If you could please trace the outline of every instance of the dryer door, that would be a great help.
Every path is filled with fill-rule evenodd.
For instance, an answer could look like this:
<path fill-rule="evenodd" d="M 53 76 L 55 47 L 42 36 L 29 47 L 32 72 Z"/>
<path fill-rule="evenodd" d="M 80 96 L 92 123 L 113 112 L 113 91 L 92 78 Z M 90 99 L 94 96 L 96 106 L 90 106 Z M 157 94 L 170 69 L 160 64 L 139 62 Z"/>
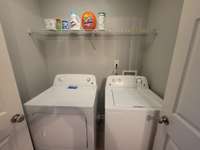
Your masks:
<path fill-rule="evenodd" d="M 86 117 L 82 113 L 72 109 L 73 110 L 68 110 L 64 112 L 60 112 L 59 110 L 48 112 L 50 111 L 46 112 L 45 111 L 41 112 L 33 113 L 30 121 L 30 126 L 33 139 L 35 147 L 40 150 L 46 149 L 50 150 L 61 149 L 69 150 L 67 149 L 87 149 L 88 142 L 87 141 L 87 122 Z"/>

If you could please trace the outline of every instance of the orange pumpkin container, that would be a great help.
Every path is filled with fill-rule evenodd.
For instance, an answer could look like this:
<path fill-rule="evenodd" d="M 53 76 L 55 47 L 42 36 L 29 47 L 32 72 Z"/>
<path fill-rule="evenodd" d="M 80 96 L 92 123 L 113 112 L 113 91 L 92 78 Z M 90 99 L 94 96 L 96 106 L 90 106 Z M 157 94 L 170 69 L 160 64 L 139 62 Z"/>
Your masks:
<path fill-rule="evenodd" d="M 81 18 L 82 22 L 82 28 L 86 30 L 94 30 L 96 28 L 96 24 L 97 20 L 96 22 L 96 17 L 94 13 L 90 11 L 87 11 L 83 13 L 82 16 L 82 20 Z"/>

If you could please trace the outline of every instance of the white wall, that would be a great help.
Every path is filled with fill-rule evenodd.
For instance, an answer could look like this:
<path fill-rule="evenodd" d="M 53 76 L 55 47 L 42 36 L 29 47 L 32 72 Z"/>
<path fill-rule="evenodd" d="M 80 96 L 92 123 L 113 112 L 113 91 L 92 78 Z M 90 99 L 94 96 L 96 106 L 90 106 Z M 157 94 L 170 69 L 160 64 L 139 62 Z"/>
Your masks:
<path fill-rule="evenodd" d="M 130 38 L 100 38 L 92 40 L 96 48 L 95 50 L 86 38 L 73 38 L 73 41 L 69 38 L 61 38 L 63 39 L 51 40 L 44 43 L 44 47 L 46 55 L 49 73 L 52 80 L 56 74 L 60 72 L 83 73 L 94 73 L 98 76 L 104 78 L 112 72 L 113 67 L 114 59 L 120 59 L 120 69 L 126 69 L 135 67 L 135 60 L 131 57 L 129 57 L 130 54 L 134 55 L 136 50 L 140 49 L 141 43 L 141 38 L 132 38 L 132 43 L 130 43 Z M 68 18 L 71 11 L 77 12 L 80 16 L 85 10 L 91 10 L 96 13 L 100 11 L 106 11 L 106 26 L 107 30 L 119 31 L 120 30 L 129 30 L 137 28 L 144 28 L 146 25 L 146 21 L 147 13 L 149 5 L 149 0 L 126 0 L 122 2 L 121 0 L 89 0 L 85 1 L 81 0 L 40 0 L 40 6 L 41 14 L 43 18 L 54 18 L 59 17 L 64 18 Z"/>
<path fill-rule="evenodd" d="M 147 76 L 148 79 L 150 83 L 151 89 L 161 96 L 163 97 L 164 95 L 169 70 L 173 53 L 174 49 L 174 45 L 176 40 L 176 37 L 179 21 L 180 16 L 182 9 L 183 0 L 152 0 L 150 5 L 148 21 L 148 27 L 151 29 L 157 29 L 158 33 L 158 35 L 150 46 L 145 49 L 143 56 L 143 63 L 142 74 L 146 76 Z"/>
<path fill-rule="evenodd" d="M 89 10 L 90 10 L 96 13 L 102 11 L 106 12 L 108 19 L 106 20 L 111 22 L 111 20 L 109 19 L 118 19 L 121 17 L 125 17 L 125 18 L 129 17 L 133 18 L 131 17 L 137 18 L 143 21 L 143 17 L 147 15 L 147 10 L 149 6 L 149 0 L 100 0 L 102 1 L 96 0 L 84 0 L 86 1 L 80 0 L 39 0 L 40 4 L 41 12 L 43 17 L 69 17 L 71 11 L 76 12 L 81 15 L 84 11 Z"/>
<path fill-rule="evenodd" d="M 51 84 L 56 74 L 63 73 L 87 73 L 96 75 L 100 91 L 100 107 L 103 108 L 104 92 L 104 85 L 106 77 L 112 73 L 115 59 L 119 59 L 120 63 L 119 68 L 120 68 L 120 72 L 124 69 L 134 68 L 140 65 L 140 57 L 138 57 L 136 64 L 135 56 L 135 52 L 138 51 L 137 55 L 140 56 L 142 41 L 140 37 L 136 38 L 132 38 L 132 43 L 130 43 L 130 38 L 119 37 L 117 38 L 110 37 L 92 38 L 92 41 L 95 46 L 95 48 L 92 47 L 88 38 L 84 37 L 75 38 L 69 37 L 71 38 L 59 38 L 52 40 L 46 40 L 43 44 L 43 51 L 45 51 L 45 57 L 47 61 L 48 71 L 50 76 Z M 146 20 L 149 3 L 149 0 L 86 0 L 40 0 L 40 6 L 41 14 L 43 18 L 53 18 L 58 17 L 65 18 L 69 18 L 70 11 L 77 12 L 80 16 L 85 10 L 90 10 L 96 13 L 100 11 L 106 11 L 106 26 L 107 30 L 115 31 L 139 28 L 139 27 L 144 28 L 146 25 Z"/>
<path fill-rule="evenodd" d="M 17 83 L 20 93 L 22 100 L 25 101 L 41 92 L 49 86 L 49 82 L 46 64 L 44 59 L 43 54 L 39 48 L 39 44 L 35 41 L 34 42 L 27 33 L 28 29 L 41 28 L 42 24 L 42 20 L 41 20 L 38 2 L 37 0 L 0 0 L 0 22 L 2 23 L 8 47 L 9 52 L 14 70 Z"/>
<path fill-rule="evenodd" d="M 97 76 L 99 87 L 101 89 L 100 96 L 103 101 L 103 95 L 105 78 L 112 73 L 114 59 L 120 59 L 120 71 L 124 69 L 131 69 L 136 68 L 140 70 L 142 63 L 142 72 L 149 80 L 152 89 L 162 96 L 163 96 L 168 75 L 174 44 L 176 37 L 176 33 L 183 0 L 152 0 L 151 5 L 149 0 L 88 0 L 86 1 L 80 0 L 8 0 L 0 0 L 0 21 L 2 22 L 6 37 L 10 54 L 14 69 L 21 97 L 25 101 L 39 93 L 51 85 L 55 75 L 61 73 L 91 73 Z M 43 25 L 43 18 L 54 17 L 68 18 L 71 10 L 80 14 L 86 10 L 91 10 L 95 12 L 105 11 L 107 15 L 106 17 L 107 21 L 106 23 L 107 29 L 115 31 L 128 30 L 142 28 L 146 26 L 148 16 L 148 26 L 152 29 L 158 29 L 158 35 L 152 45 L 145 50 L 143 42 L 143 37 L 132 38 L 131 44 L 130 39 L 124 38 L 94 38 L 92 41 L 96 47 L 94 49 L 87 38 L 82 37 L 80 38 L 61 38 L 43 41 L 42 47 L 37 40 L 28 36 L 27 29 L 41 29 Z M 142 50 L 144 55 L 141 63 Z"/>

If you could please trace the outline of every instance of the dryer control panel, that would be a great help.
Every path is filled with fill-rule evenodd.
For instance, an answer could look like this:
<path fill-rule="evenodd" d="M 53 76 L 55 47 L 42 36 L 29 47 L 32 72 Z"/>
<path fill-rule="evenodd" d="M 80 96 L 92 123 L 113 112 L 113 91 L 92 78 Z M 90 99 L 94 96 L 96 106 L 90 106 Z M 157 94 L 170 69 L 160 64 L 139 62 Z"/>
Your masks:
<path fill-rule="evenodd" d="M 147 89 L 149 88 L 148 83 L 146 77 L 142 76 L 129 76 L 125 75 L 127 76 L 121 75 L 113 75 L 115 76 L 110 76 L 107 78 L 106 87 L 125 87 L 136 88 Z"/>
<path fill-rule="evenodd" d="M 62 86 L 77 87 L 81 87 L 79 86 L 86 87 L 96 87 L 96 79 L 94 75 L 80 74 L 59 74 L 61 75 L 56 75 L 56 77 L 55 77 L 53 86 Z"/>

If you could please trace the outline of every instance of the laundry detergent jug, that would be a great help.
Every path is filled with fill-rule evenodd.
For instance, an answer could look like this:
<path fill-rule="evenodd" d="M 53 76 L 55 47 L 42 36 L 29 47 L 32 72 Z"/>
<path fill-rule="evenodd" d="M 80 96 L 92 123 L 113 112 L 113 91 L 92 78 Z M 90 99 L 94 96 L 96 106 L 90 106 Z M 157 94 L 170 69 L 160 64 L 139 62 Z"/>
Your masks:
<path fill-rule="evenodd" d="M 82 28 L 86 30 L 91 30 L 96 29 L 96 24 L 97 20 L 96 22 L 96 17 L 94 13 L 90 11 L 87 11 L 83 13 L 82 16 L 82 20 L 81 18 L 82 22 Z"/>

